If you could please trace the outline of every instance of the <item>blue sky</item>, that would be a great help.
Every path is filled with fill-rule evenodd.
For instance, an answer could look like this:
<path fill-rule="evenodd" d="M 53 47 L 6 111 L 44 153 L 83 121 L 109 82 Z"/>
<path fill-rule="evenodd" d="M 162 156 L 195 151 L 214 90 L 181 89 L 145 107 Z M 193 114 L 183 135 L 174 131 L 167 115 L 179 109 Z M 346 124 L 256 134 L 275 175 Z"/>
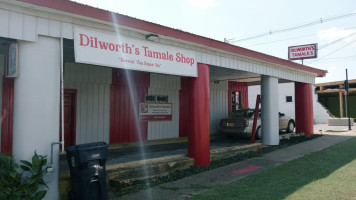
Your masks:
<path fill-rule="evenodd" d="M 356 79 L 356 0 L 350 0 L 235 0 L 153 0 L 149 1 L 145 0 L 76 0 L 82 3 L 163 25 L 221 41 L 225 38 L 235 40 L 229 40 L 231 44 L 257 51 L 288 60 L 288 46 L 293 46 L 305 44 L 319 43 L 318 59 L 303 60 L 305 65 L 329 71 L 325 78 L 316 78 L 317 83 L 345 80 L 345 69 L 348 68 L 349 79 Z M 280 33 L 275 31 L 306 25 L 314 22 L 316 24 Z M 247 38 L 271 32 L 272 34 L 254 39 L 238 41 Z M 294 62 L 302 63 L 298 59 Z M 352 16 L 345 17 L 346 13 Z"/>

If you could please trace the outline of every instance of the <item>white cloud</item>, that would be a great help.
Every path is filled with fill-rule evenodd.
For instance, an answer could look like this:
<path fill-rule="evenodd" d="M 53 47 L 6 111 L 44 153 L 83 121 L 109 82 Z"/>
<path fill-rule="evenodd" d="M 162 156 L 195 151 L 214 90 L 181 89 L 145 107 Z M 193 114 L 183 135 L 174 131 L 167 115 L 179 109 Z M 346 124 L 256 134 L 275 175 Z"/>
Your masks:
<path fill-rule="evenodd" d="M 334 28 L 330 28 L 332 29 L 323 30 L 319 31 L 317 35 L 321 40 L 327 40 L 328 42 L 332 42 L 339 39 L 344 38 L 346 39 L 344 40 L 350 42 L 355 39 L 356 34 L 356 30 L 349 30 Z"/>
<path fill-rule="evenodd" d="M 214 5 L 214 0 L 188 0 L 189 4 L 194 7 L 205 8 L 206 8 L 210 7 Z"/>
<path fill-rule="evenodd" d="M 327 69 L 329 73 L 334 71 L 339 68 L 335 67 L 337 66 L 326 66 L 325 69 L 326 67 L 326 71 Z"/>

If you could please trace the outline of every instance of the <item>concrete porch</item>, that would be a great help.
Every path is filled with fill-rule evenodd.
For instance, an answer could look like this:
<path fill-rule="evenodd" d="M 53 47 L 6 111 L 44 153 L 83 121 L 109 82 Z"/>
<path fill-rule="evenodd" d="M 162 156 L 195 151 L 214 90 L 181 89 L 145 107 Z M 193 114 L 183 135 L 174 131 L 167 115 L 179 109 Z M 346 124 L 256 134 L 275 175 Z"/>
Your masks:
<path fill-rule="evenodd" d="M 149 178 L 154 179 L 166 176 L 171 173 L 178 170 L 186 169 L 194 165 L 194 159 L 187 156 L 188 148 L 188 143 L 187 138 L 175 138 L 173 139 L 168 139 L 149 141 L 131 143 L 115 144 L 109 145 L 108 150 L 108 158 L 106 163 L 107 181 L 107 191 L 115 193 L 121 189 L 132 187 L 138 182 Z M 211 161 L 232 157 L 247 151 L 253 151 L 256 147 L 261 148 L 265 146 L 259 141 L 251 145 L 249 139 L 228 137 L 228 136 L 217 134 L 211 136 L 210 147 L 211 145 Z M 70 175 L 65 153 L 60 154 L 60 173 L 59 177 L 60 199 L 67 199 L 67 195 L 70 188 Z"/>

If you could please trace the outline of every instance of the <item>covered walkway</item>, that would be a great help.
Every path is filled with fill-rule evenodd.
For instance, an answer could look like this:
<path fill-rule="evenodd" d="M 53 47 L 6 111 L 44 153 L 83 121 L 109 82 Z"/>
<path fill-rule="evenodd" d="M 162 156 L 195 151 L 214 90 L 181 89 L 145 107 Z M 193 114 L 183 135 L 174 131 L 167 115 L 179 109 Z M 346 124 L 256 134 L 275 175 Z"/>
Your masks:
<path fill-rule="evenodd" d="M 108 149 L 109 153 L 107 163 L 106 161 L 107 178 L 108 182 L 107 187 L 109 192 L 116 192 L 122 188 L 132 187 L 134 185 L 139 181 L 149 178 L 156 178 L 165 176 L 177 170 L 185 169 L 194 166 L 194 159 L 187 156 L 188 152 L 188 138 L 177 138 L 175 139 L 167 139 L 151 141 L 117 144 L 110 145 Z M 210 153 L 212 161 L 231 157 L 245 152 L 254 150 L 256 147 L 261 148 L 265 146 L 261 144 L 261 141 L 257 141 L 253 144 L 250 144 L 250 140 L 245 138 L 239 138 L 216 134 L 211 137 L 210 146 Z M 61 199 L 66 199 L 68 191 L 70 190 L 70 175 L 65 153 L 60 154 L 60 174 L 59 178 L 60 192 Z"/>

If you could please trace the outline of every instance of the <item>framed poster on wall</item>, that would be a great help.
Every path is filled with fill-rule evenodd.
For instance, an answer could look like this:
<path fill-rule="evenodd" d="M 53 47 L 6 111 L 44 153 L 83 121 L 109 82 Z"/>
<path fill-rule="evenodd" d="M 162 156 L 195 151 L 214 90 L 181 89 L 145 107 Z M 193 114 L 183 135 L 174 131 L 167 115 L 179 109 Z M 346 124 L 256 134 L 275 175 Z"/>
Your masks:
<path fill-rule="evenodd" d="M 140 120 L 147 121 L 172 121 L 172 103 L 140 103 L 139 106 L 139 114 Z"/>

